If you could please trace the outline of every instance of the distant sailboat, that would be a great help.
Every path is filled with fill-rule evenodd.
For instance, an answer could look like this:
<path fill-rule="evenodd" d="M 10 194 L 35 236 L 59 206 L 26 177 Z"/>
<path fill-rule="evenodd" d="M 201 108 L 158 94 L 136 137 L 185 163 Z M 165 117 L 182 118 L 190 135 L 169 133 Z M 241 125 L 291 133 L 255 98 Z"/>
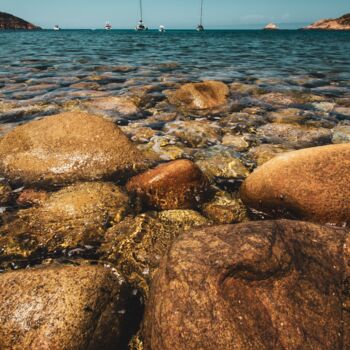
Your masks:
<path fill-rule="evenodd" d="M 203 20 L 203 4 L 204 0 L 201 0 L 200 18 L 200 23 L 197 27 L 197 31 L 200 32 L 204 31 Z"/>
<path fill-rule="evenodd" d="M 143 13 L 142 0 L 139 0 L 140 12 L 140 18 L 141 18 L 137 25 L 135 29 L 137 31 L 145 31 L 149 29 L 143 24 Z"/>
<path fill-rule="evenodd" d="M 160 32 L 165 32 L 165 26 L 161 25 L 160 24 L 159 31 Z"/>
<path fill-rule="evenodd" d="M 111 30 L 112 28 L 112 26 L 110 22 L 108 20 L 105 24 L 105 30 Z"/>
<path fill-rule="evenodd" d="M 62 29 L 58 26 L 60 25 L 55 25 L 53 28 L 53 30 L 58 31 Z"/>

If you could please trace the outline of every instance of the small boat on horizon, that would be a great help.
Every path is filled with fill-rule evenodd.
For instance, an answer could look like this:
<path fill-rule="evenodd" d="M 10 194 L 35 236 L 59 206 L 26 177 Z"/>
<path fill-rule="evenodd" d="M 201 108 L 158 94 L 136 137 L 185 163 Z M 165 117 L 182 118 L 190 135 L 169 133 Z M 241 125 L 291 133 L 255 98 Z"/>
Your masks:
<path fill-rule="evenodd" d="M 203 4 L 204 0 L 201 0 L 200 16 L 200 22 L 196 29 L 198 32 L 202 32 L 204 31 L 203 20 Z"/>
<path fill-rule="evenodd" d="M 58 26 L 60 25 L 55 25 L 53 28 L 54 31 L 58 31 L 62 29 Z"/>
<path fill-rule="evenodd" d="M 105 24 L 105 28 L 104 26 L 105 30 L 111 30 L 112 28 L 112 26 L 110 22 L 108 20 Z"/>
<path fill-rule="evenodd" d="M 143 22 L 143 13 L 142 0 L 139 0 L 140 12 L 140 18 L 141 18 L 137 25 L 135 29 L 137 31 L 144 31 L 148 30 L 148 27 L 145 26 Z"/>
<path fill-rule="evenodd" d="M 159 30 L 159 32 L 165 32 L 165 26 L 164 25 L 160 25 Z"/>

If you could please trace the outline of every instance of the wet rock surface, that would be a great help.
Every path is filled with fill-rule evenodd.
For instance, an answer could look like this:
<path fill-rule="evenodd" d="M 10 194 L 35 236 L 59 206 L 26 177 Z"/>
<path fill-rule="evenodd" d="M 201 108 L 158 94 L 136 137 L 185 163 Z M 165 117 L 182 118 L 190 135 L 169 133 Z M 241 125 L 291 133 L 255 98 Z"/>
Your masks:
<path fill-rule="evenodd" d="M 121 221 L 132 211 L 128 196 L 115 185 L 108 183 L 82 183 L 69 186 L 55 193 L 36 207 L 20 210 L 14 217 L 10 216 L 0 228 L 0 261 L 4 268 L 13 261 L 20 258 L 30 260 L 41 256 L 42 258 L 54 256 L 65 251 L 73 257 L 75 253 L 88 254 L 94 251 L 104 239 L 104 234 L 109 227 Z"/>
<path fill-rule="evenodd" d="M 12 190 L 11 189 L 8 185 L 0 183 L 0 205 L 1 205 L 5 204 L 9 202 L 11 198 L 11 194 Z"/>
<path fill-rule="evenodd" d="M 152 280 L 154 273 L 159 266 L 161 259 L 171 245 L 174 240 L 179 234 L 192 228 L 209 225 L 209 221 L 197 212 L 189 210 L 168 210 L 170 211 L 152 212 L 142 214 L 134 218 L 128 218 L 120 223 L 110 228 L 106 234 L 105 239 L 106 243 L 102 245 L 101 250 L 105 259 L 115 264 L 132 286 L 142 293 L 143 296 L 147 298 L 150 284 Z"/>
<path fill-rule="evenodd" d="M 34 121 L 19 127 L 5 136 L 0 142 L 0 173 L 13 182 L 55 185 L 70 182 L 89 180 L 96 180 L 113 177 L 118 179 L 145 167 L 143 156 L 114 124 L 99 117 L 81 113 L 65 113 L 49 117 L 39 121 Z"/>
<path fill-rule="evenodd" d="M 120 348 L 121 336 L 125 315 L 120 311 L 126 308 L 126 289 L 118 278 L 109 270 L 100 266 L 58 266 L 53 266 L 6 273 L 0 275 L 0 318 L 1 322 L 0 337 L 0 345 L 2 350 L 43 349 L 65 349 L 69 350 L 92 349 L 103 349 L 108 350 Z"/>
<path fill-rule="evenodd" d="M 198 167 L 192 162 L 188 160 L 179 160 L 160 165 L 154 169 L 150 170 L 145 173 L 136 176 L 130 179 L 126 186 L 127 190 L 138 195 L 145 206 L 151 209 L 165 210 L 174 209 L 196 209 L 210 196 L 209 183 L 207 179 Z"/>
<path fill-rule="evenodd" d="M 345 230 L 329 228 L 301 222 L 283 221 L 268 221 L 195 230 L 181 236 L 172 246 L 155 277 L 151 290 L 143 327 L 144 348 L 148 350 L 187 349 L 218 349 L 222 350 L 237 349 L 345 349 L 350 346 L 348 336 L 349 331 L 348 314 L 343 304 L 348 298 L 348 288 L 344 282 L 348 277 L 344 269 L 349 257 L 344 249 L 344 243 L 349 234 Z"/>
<path fill-rule="evenodd" d="M 257 169 L 244 183 L 241 189 L 241 195 L 244 202 L 248 205 L 261 211 L 283 215 L 289 214 L 295 217 L 317 222 L 338 224 L 349 223 L 350 217 L 349 194 L 350 148 L 349 144 L 318 147 L 286 153 L 273 159 Z"/>

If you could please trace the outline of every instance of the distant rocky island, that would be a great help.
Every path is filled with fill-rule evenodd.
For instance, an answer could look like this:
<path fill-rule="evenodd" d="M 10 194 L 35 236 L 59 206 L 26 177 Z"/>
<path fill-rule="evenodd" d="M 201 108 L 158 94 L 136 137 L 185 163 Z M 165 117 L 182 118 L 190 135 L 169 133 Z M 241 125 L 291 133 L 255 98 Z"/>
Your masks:
<path fill-rule="evenodd" d="M 305 29 L 310 30 L 314 29 L 315 30 L 319 29 L 320 30 L 350 30 L 350 13 L 336 19 L 323 19 L 316 22 L 304 28 Z"/>
<path fill-rule="evenodd" d="M 0 30 L 36 30 L 41 29 L 40 27 L 30 23 L 22 19 L 7 13 L 1 12 L 0 13 Z"/>
<path fill-rule="evenodd" d="M 278 30 L 279 28 L 276 24 L 272 23 L 267 24 L 263 29 L 266 30 Z"/>

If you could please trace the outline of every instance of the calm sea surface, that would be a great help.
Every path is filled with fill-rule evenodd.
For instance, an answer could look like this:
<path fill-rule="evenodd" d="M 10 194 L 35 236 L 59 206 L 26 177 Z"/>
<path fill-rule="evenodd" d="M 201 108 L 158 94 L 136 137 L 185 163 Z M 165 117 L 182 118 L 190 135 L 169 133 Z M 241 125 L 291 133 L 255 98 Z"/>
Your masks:
<path fill-rule="evenodd" d="M 152 84 L 156 85 L 166 82 L 180 82 L 213 79 L 230 82 L 236 81 L 253 83 L 272 90 L 284 91 L 289 89 L 306 90 L 337 95 L 347 94 L 350 90 L 350 32 L 260 31 L 207 31 L 203 33 L 192 31 L 169 31 L 165 33 L 154 31 L 139 33 L 132 31 L 115 30 L 108 32 L 100 30 L 64 30 L 59 32 L 50 31 L 22 32 L 5 31 L 0 33 L 0 101 L 14 100 L 20 102 L 56 101 L 84 97 L 80 90 L 71 86 L 77 83 L 95 81 L 98 74 L 99 91 L 104 91 L 110 94 L 120 94 L 131 87 L 137 85 Z"/>

